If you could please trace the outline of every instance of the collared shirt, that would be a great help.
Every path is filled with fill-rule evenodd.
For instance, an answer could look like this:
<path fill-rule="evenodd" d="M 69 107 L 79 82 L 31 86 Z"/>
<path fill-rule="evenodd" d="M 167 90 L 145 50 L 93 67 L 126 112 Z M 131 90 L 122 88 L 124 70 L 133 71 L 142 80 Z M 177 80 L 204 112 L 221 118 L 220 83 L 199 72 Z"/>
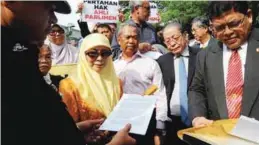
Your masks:
<path fill-rule="evenodd" d="M 157 108 L 156 112 L 156 119 L 162 121 L 166 121 L 167 119 L 167 99 L 166 97 L 164 84 L 160 67 L 159 66 L 156 61 L 153 60 L 142 55 L 139 52 L 134 55 L 130 61 L 126 61 L 122 59 L 122 55 L 115 61 L 114 62 L 115 69 L 117 74 L 122 81 L 123 83 L 123 92 L 129 94 L 140 94 L 142 95 L 146 89 L 147 89 L 152 85 L 156 85 L 159 89 L 153 94 L 159 96 L 157 100 L 156 107 Z"/>
<path fill-rule="evenodd" d="M 174 90 L 173 90 L 171 99 L 170 103 L 171 115 L 178 116 L 180 116 L 180 99 L 179 94 L 180 88 L 180 84 L 179 82 L 181 81 L 179 75 L 179 57 L 176 57 L 175 55 L 174 60 L 174 65 L 175 79 Z M 189 58 L 188 59 L 189 55 L 189 51 L 188 47 L 186 48 L 185 49 L 182 54 L 185 66 L 186 72 L 188 75 Z"/>
<path fill-rule="evenodd" d="M 159 42 L 159 40 L 157 38 L 156 32 L 152 25 L 147 23 L 147 22 L 142 23 L 142 25 L 140 25 L 136 23 L 131 19 L 125 22 L 126 23 L 131 24 L 136 26 L 137 27 L 139 32 L 140 32 L 140 36 L 139 41 L 140 43 L 145 42 L 152 44 L 160 43 Z M 120 46 L 117 41 L 117 32 L 115 32 L 113 36 L 113 39 L 111 45 L 113 53 L 113 59 L 116 60 L 119 56 L 121 52 L 120 50 Z"/>
<path fill-rule="evenodd" d="M 43 77 L 47 84 L 51 86 L 54 90 L 58 92 L 58 89 L 56 85 L 54 84 L 53 83 L 51 79 L 51 77 L 49 73 L 48 73 L 44 76 Z"/>
<path fill-rule="evenodd" d="M 200 48 L 206 48 L 207 47 L 209 42 L 211 38 L 207 40 L 204 44 L 200 43 Z"/>
<path fill-rule="evenodd" d="M 48 85 L 52 84 L 51 77 L 50 79 L 50 74 L 48 73 L 44 76 L 43 77 L 44 79 Z"/>
<path fill-rule="evenodd" d="M 228 49 L 226 45 L 224 43 L 223 46 L 223 66 L 224 78 L 225 88 L 226 86 L 227 79 L 228 67 L 229 61 L 232 54 L 232 50 Z M 247 52 L 247 48 L 248 44 L 246 41 L 243 45 L 242 44 L 240 49 L 238 49 L 238 53 L 240 57 L 241 61 L 242 67 L 243 80 L 244 80 L 245 70 L 246 58 Z"/>

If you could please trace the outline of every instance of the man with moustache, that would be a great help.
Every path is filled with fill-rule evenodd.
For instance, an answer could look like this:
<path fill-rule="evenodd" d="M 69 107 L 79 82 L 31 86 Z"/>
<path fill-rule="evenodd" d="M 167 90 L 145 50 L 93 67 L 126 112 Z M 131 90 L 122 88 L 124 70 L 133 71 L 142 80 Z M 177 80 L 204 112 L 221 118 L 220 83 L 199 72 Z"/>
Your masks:
<path fill-rule="evenodd" d="M 2 51 L 2 99 L 2 144 L 9 145 L 16 145 L 20 144 L 33 145 L 86 145 L 83 134 L 87 135 L 87 133 L 104 120 L 89 120 L 75 124 L 73 120 L 67 111 L 65 106 L 57 92 L 50 88 L 43 79 L 38 66 L 38 44 L 42 44 L 50 30 L 51 24 L 56 23 L 57 19 L 54 12 L 66 14 L 70 13 L 71 9 L 69 5 L 66 1 L 34 1 L 30 2 L 18 1 L 1 1 L 1 15 Z M 112 145 L 135 144 L 135 140 L 128 135 L 130 128 L 128 124 L 125 128 L 118 132 L 109 144 Z"/>
<path fill-rule="evenodd" d="M 216 38 L 223 43 L 215 43 L 209 48 L 200 52 L 197 56 L 197 61 L 195 74 L 189 90 L 189 116 L 192 121 L 192 125 L 195 127 L 204 126 L 210 124 L 215 120 L 224 119 L 234 119 L 239 118 L 241 114 L 259 120 L 259 66 L 258 68 L 259 60 L 259 38 L 254 35 L 255 31 L 252 27 L 252 13 L 250 9 L 248 9 L 248 3 L 245 1 L 211 1 L 209 4 L 209 16 L 212 28 Z"/>
<path fill-rule="evenodd" d="M 148 19 L 150 15 L 150 6 L 149 1 L 145 0 L 141 1 L 137 1 L 131 0 L 133 1 L 129 1 L 129 6 L 131 10 L 131 16 L 130 20 L 126 21 L 125 23 L 131 24 L 137 27 L 139 32 L 140 32 L 139 43 L 139 44 L 138 48 L 141 53 L 144 53 L 148 51 L 151 51 L 152 47 L 150 45 L 159 43 L 159 41 L 157 37 L 155 28 L 150 24 L 146 22 Z M 113 49 L 113 59 L 115 60 L 120 56 L 122 49 L 121 51 L 121 47 L 117 40 L 118 38 L 118 34 L 115 32 L 113 36 L 113 39 L 111 45 Z"/>
<path fill-rule="evenodd" d="M 122 81 L 123 87 L 123 93 L 130 94 L 136 94 L 143 95 L 146 90 L 154 84 L 158 89 L 154 92 L 154 95 L 158 96 L 156 106 L 156 115 L 154 114 L 155 117 L 150 122 L 146 136 L 142 137 L 137 136 L 137 140 L 138 144 L 145 145 L 150 145 L 154 144 L 153 138 L 156 132 L 156 127 L 158 129 L 164 128 L 164 126 L 160 126 L 160 124 L 156 124 L 156 120 L 163 122 L 167 120 L 167 112 L 166 97 L 164 85 L 161 71 L 157 62 L 149 58 L 142 55 L 138 50 L 140 33 L 135 25 L 131 24 L 123 23 L 118 32 L 118 42 L 121 46 L 122 52 L 117 60 L 114 61 L 114 65 L 116 73 Z M 157 130 L 159 134 L 160 130 Z"/>
<path fill-rule="evenodd" d="M 166 123 L 166 144 L 171 145 L 175 144 L 180 145 L 186 145 L 186 143 L 182 141 L 178 138 L 177 133 L 179 130 L 184 129 L 191 126 L 191 122 L 188 116 L 188 105 L 187 92 L 192 80 L 194 74 L 195 68 L 196 55 L 200 49 L 196 49 L 188 46 L 188 42 L 186 34 L 187 33 L 186 28 L 179 20 L 175 20 L 168 24 L 167 24 L 163 30 L 163 34 L 164 42 L 170 52 L 162 56 L 157 60 L 162 72 L 163 76 L 164 83 L 166 88 L 167 102 L 168 109 L 167 113 L 171 121 Z"/>

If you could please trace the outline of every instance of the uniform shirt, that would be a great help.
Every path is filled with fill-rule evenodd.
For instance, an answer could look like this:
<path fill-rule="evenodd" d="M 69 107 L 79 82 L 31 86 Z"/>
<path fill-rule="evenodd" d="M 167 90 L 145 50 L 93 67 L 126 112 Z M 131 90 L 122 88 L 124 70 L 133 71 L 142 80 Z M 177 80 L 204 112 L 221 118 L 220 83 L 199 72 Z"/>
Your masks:
<path fill-rule="evenodd" d="M 42 144 L 47 145 L 86 145 L 82 133 L 77 128 L 73 120 L 67 111 L 65 106 L 57 92 L 54 91 L 45 81 L 41 75 L 38 66 L 38 48 L 34 45 L 32 45 L 25 41 L 21 41 L 16 35 L 20 32 L 9 28 L 1 27 L 2 33 L 2 45 L 1 49 L 2 53 L 2 96 L 2 144 L 19 145 L 23 144 L 30 145 Z"/>

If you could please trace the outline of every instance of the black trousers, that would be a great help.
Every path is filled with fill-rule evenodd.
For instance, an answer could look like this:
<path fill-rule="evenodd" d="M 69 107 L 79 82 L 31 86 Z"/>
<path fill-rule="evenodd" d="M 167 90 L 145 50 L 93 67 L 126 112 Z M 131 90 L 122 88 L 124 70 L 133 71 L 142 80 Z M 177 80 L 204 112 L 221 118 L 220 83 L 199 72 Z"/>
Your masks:
<path fill-rule="evenodd" d="M 187 143 L 178 138 L 177 133 L 179 130 L 189 128 L 181 121 L 181 117 L 179 116 L 168 116 L 171 118 L 172 122 L 167 122 L 166 124 L 166 128 L 167 132 L 166 137 L 165 145 L 188 145 Z"/>

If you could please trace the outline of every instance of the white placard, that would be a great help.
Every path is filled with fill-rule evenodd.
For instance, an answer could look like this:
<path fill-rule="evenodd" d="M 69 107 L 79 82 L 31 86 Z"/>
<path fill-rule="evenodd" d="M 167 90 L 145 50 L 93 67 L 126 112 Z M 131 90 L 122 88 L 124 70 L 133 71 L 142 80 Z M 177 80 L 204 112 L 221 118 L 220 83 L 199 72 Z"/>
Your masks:
<path fill-rule="evenodd" d="M 141 135 L 145 135 L 154 109 L 157 96 L 144 96 L 133 94 L 124 94 L 121 99 L 115 107 L 111 113 L 99 129 L 99 130 L 118 131 L 123 128 L 124 128 L 126 124 L 130 123 L 132 127 L 131 128 L 130 133 L 138 134 Z"/>
<path fill-rule="evenodd" d="M 82 11 L 82 21 L 92 22 L 109 23 L 116 23 L 118 19 L 119 11 L 118 12 L 119 6 L 119 1 L 117 0 L 84 0 L 84 7 Z"/>
<path fill-rule="evenodd" d="M 159 14 L 157 4 L 152 2 L 150 2 L 150 16 L 148 22 L 151 23 L 159 23 L 161 20 L 161 18 Z"/>

